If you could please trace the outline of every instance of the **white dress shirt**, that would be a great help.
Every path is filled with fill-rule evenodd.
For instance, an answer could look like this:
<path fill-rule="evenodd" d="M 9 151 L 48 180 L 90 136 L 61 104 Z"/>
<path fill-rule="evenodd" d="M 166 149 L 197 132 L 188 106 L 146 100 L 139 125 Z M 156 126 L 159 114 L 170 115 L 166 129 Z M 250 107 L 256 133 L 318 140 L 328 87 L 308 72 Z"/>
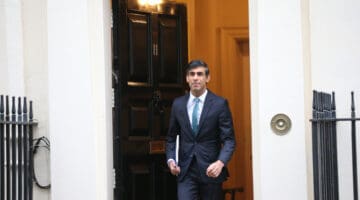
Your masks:
<path fill-rule="evenodd" d="M 190 96 L 187 105 L 187 110 L 191 126 L 192 124 L 192 115 L 195 104 L 194 98 L 198 98 L 196 97 L 190 93 Z M 197 97 L 201 100 L 199 102 L 199 107 L 197 119 L 198 119 L 198 123 L 199 125 L 200 118 L 203 108 L 206 96 L 208 91 L 206 89 L 205 91 L 201 96 Z"/>

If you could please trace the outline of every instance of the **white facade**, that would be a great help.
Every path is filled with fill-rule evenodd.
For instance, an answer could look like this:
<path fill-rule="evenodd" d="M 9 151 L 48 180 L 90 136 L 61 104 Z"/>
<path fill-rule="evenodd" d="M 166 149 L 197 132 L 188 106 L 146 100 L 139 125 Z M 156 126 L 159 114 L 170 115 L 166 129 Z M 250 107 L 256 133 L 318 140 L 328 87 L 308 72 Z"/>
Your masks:
<path fill-rule="evenodd" d="M 51 141 L 50 161 L 42 163 L 39 167 L 50 166 L 52 189 L 47 191 L 35 189 L 34 200 L 61 200 L 66 199 L 109 200 L 113 198 L 112 159 L 111 73 L 110 1 L 82 0 L 73 1 L 67 0 L 40 1 L 0 0 L 0 94 L 8 94 L 18 96 L 27 96 L 34 101 L 35 118 L 41 122 L 36 132 L 37 136 L 46 135 Z M 360 40 L 358 36 L 360 32 L 360 3 L 354 0 L 330 1 L 321 0 L 314 2 L 306 0 L 249 0 L 250 22 L 251 102 L 252 109 L 254 200 L 296 200 L 313 199 L 310 119 L 311 115 L 312 89 L 328 92 L 336 91 L 338 116 L 348 117 L 350 112 L 350 91 L 355 91 L 356 107 L 360 109 Z M 338 131 L 340 199 L 352 199 L 352 179 L 350 139 L 349 128 L 341 124 Z M 284 136 L 276 136 L 270 129 L 270 118 L 277 113 L 285 113 L 291 118 L 293 126 L 290 132 Z"/>
<path fill-rule="evenodd" d="M 253 151 L 254 196 L 256 200 L 262 199 L 295 200 L 303 200 L 308 198 L 308 194 L 306 155 L 306 122 L 306 104 L 304 96 L 310 89 L 305 84 L 307 74 L 304 65 L 304 49 L 301 1 L 250 1 L 250 57 L 252 105 Z M 292 122 L 292 128 L 286 136 L 279 136 L 273 133 L 270 127 L 271 118 L 277 113 L 283 113 L 289 116 Z"/>
<path fill-rule="evenodd" d="M 6 91 L 15 95 L 24 95 L 24 72 L 23 68 L 24 62 L 23 47 L 23 26 L 22 19 L 21 4 L 20 0 L 1 0 L 0 3 L 0 71 L 1 69 L 0 78 L 0 91 Z"/>
<path fill-rule="evenodd" d="M 312 89 L 328 92 L 336 91 L 337 116 L 342 117 L 350 117 L 350 92 L 355 91 L 356 108 L 360 109 L 360 81 L 359 77 L 360 69 L 360 53 L 359 49 L 360 41 L 359 36 L 360 32 L 359 13 L 360 6 L 359 2 L 351 0 L 339 1 L 310 1 L 306 0 L 292 1 L 274 0 L 270 1 L 258 0 L 250 0 L 250 49 L 252 97 L 252 111 L 254 175 L 254 194 L 256 200 L 275 199 L 284 200 L 291 199 L 296 200 L 313 199 L 312 169 L 311 134 L 309 119 L 311 119 Z M 338 130 L 338 145 L 339 191 L 340 199 L 352 199 L 352 173 L 351 144 L 349 123 L 339 123 Z M 293 126 L 288 135 L 279 137 L 270 130 L 269 124 L 272 116 L 277 113 L 284 113 L 290 116 Z"/>
<path fill-rule="evenodd" d="M 34 200 L 90 199 L 104 200 L 113 198 L 112 143 L 111 84 L 111 22 L 110 1 L 83 0 L 75 1 L 38 1 L 0 0 L 0 93 L 18 96 L 25 96 L 34 101 L 35 118 L 40 122 L 35 131 L 35 137 L 46 135 L 51 141 L 50 160 L 39 159 L 40 163 L 36 163 L 38 176 L 43 180 L 51 179 L 51 190 L 41 190 L 34 186 Z M 51 172 L 49 176 L 48 167 Z M 41 155 L 46 156 L 46 152 Z"/>
<path fill-rule="evenodd" d="M 334 91 L 336 95 L 337 117 L 350 117 L 351 105 L 351 91 L 355 92 L 355 107 L 357 111 L 357 117 L 359 117 L 360 111 L 360 39 L 358 35 L 360 34 L 360 25 L 359 16 L 360 2 L 352 0 L 338 1 L 327 1 L 322 0 L 318 1 L 309 1 L 310 8 L 309 17 L 311 22 L 309 27 L 311 38 L 310 48 L 311 54 L 311 72 L 312 88 L 330 92 Z M 339 195 L 340 199 L 353 199 L 352 163 L 351 152 L 351 145 L 350 122 L 341 122 L 338 127 L 338 154 L 339 176 Z M 359 153 L 360 145 L 357 145 L 358 159 L 357 163 L 359 163 Z M 359 135 L 357 135 L 357 143 L 360 144 Z M 359 133 L 359 123 L 357 123 L 357 133 Z"/>

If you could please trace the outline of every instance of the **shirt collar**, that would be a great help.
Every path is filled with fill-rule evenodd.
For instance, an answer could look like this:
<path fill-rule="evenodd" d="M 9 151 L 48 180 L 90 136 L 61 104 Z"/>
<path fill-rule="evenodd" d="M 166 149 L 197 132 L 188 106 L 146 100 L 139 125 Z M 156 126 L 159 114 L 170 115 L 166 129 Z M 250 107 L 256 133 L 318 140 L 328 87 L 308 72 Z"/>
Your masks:
<path fill-rule="evenodd" d="M 203 103 L 204 101 L 205 103 L 205 99 L 208 92 L 207 88 L 204 93 L 200 96 L 198 98 L 201 100 L 199 101 Z M 198 97 L 196 97 L 195 97 L 190 91 L 190 95 L 189 102 L 193 102 L 194 99 Z"/>

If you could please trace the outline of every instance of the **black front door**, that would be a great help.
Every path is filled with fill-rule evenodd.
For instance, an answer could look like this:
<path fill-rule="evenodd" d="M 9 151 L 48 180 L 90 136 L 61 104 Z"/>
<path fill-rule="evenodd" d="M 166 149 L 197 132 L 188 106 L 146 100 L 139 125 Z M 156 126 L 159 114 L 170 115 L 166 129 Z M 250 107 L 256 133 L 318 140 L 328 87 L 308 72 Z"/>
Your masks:
<path fill-rule="evenodd" d="M 187 45 L 186 12 L 185 6 L 177 4 L 163 4 L 159 6 L 139 5 L 134 1 L 117 0 L 113 4 L 113 16 L 114 20 L 113 29 L 113 81 L 115 104 L 113 111 L 114 135 L 114 166 L 116 174 L 115 200 L 143 200 L 147 199 L 158 200 L 176 199 L 176 180 L 168 171 L 165 158 L 165 142 L 172 101 L 176 97 L 184 94 L 184 67 L 187 62 Z"/>

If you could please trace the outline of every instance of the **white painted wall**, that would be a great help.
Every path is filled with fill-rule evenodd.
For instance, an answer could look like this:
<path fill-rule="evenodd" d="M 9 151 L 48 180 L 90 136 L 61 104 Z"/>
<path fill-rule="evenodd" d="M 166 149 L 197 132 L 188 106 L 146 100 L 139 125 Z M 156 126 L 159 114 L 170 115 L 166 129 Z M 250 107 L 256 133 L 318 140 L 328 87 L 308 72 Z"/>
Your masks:
<path fill-rule="evenodd" d="M 46 4 L 42 1 L 1 0 L 0 5 L 0 94 L 6 94 L 12 96 L 27 96 L 29 100 L 33 101 L 35 119 L 41 123 L 34 129 L 34 137 L 36 138 L 43 135 L 48 136 L 48 103 L 47 98 L 48 94 L 47 83 L 47 60 L 46 37 L 44 25 L 46 18 Z M 35 155 L 35 167 L 36 175 L 39 181 L 44 184 L 50 182 L 50 171 L 49 152 L 44 149 L 39 149 L 39 153 Z M 41 200 L 46 200 L 50 198 L 50 194 L 49 190 L 42 190 L 34 185 L 34 199 Z"/>
<path fill-rule="evenodd" d="M 360 3 L 354 0 L 336 1 L 311 1 L 305 0 L 288 2 L 279 0 L 266 1 L 260 0 L 250 0 L 250 39 L 252 87 L 254 177 L 255 199 L 313 199 L 311 141 L 311 134 L 309 129 L 310 109 L 312 97 L 311 93 L 312 89 L 328 92 L 336 91 L 337 116 L 342 117 L 350 117 L 350 92 L 355 91 L 356 108 L 360 108 L 360 75 L 360 30 L 359 15 Z M 338 123 L 338 145 L 339 183 L 340 199 L 353 199 L 352 176 L 351 141 L 349 123 Z M 272 115 L 278 112 L 284 112 L 292 118 L 294 126 L 287 136 L 279 137 L 272 134 L 269 128 L 269 121 Z M 356 142 L 360 143 L 359 136 Z M 356 145 L 359 150 L 360 145 Z"/>
<path fill-rule="evenodd" d="M 304 77 L 306 71 L 304 65 L 304 48 L 302 28 L 302 13 L 300 0 L 289 1 L 281 0 L 249 0 L 250 24 L 250 46 L 252 117 L 254 193 L 255 200 L 303 200 L 308 199 L 306 155 L 306 143 L 305 126 L 307 122 L 305 118 L 305 103 L 304 98 L 306 83 Z M 270 120 L 276 113 L 286 113 L 292 121 L 292 127 L 289 133 L 284 136 L 275 135 L 270 128 Z"/>
<path fill-rule="evenodd" d="M 41 190 L 34 185 L 34 199 L 40 200 L 55 199 L 92 199 L 103 200 L 112 199 L 113 195 L 112 162 L 112 124 L 111 101 L 111 22 L 110 1 L 83 0 L 79 1 L 40 1 L 0 0 L 0 94 L 8 94 L 16 96 L 25 96 L 34 101 L 35 118 L 40 122 L 35 131 L 35 137 L 46 136 L 51 140 L 50 155 L 41 148 L 35 158 L 35 170 L 39 179 L 43 183 L 50 181 L 50 157 L 51 159 L 51 190 Z"/>
<path fill-rule="evenodd" d="M 40 0 L 35 0 L 31 1 L 22 1 L 22 9 L 24 57 L 24 61 L 25 89 L 27 98 L 33 101 L 35 119 L 39 122 L 37 127 L 34 130 L 34 138 L 38 138 L 44 136 L 49 138 L 49 102 L 48 98 L 49 94 L 48 84 L 47 45 L 47 10 L 46 1 Z M 45 185 L 50 184 L 50 152 L 52 152 L 40 147 L 34 157 L 35 169 L 35 173 L 40 184 Z M 33 198 L 39 200 L 46 200 L 50 199 L 50 193 L 51 189 L 45 190 L 35 186 L 33 194 Z"/>
<path fill-rule="evenodd" d="M 35 118 L 40 122 L 35 131 L 35 138 L 44 135 L 50 137 L 51 143 L 51 197 L 49 190 L 40 190 L 34 185 L 34 199 L 40 200 L 55 199 L 94 199 L 101 200 L 112 199 L 113 195 L 112 162 L 112 124 L 111 101 L 111 22 L 110 1 L 98 1 L 94 0 L 86 1 L 40 1 L 0 0 L 0 94 L 8 94 L 18 96 L 25 96 L 34 101 Z M 35 170 L 40 181 L 49 182 L 50 156 L 41 148 L 35 158 Z"/>
<path fill-rule="evenodd" d="M 311 69 L 312 88 L 326 92 L 336 91 L 336 99 L 337 113 L 338 117 L 350 117 L 350 92 L 354 90 L 357 112 L 359 117 L 360 109 L 360 25 L 359 21 L 360 17 L 360 2 L 355 0 L 330 1 L 321 0 L 317 1 L 310 1 L 310 17 L 311 24 L 310 28 L 311 42 Z M 352 163 L 351 154 L 351 144 L 350 127 L 349 123 L 338 123 L 338 156 L 339 178 L 339 191 L 340 199 L 353 199 Z M 359 156 L 360 145 L 357 145 L 358 153 Z M 358 134 L 360 129 L 357 129 Z M 357 135 L 358 140 L 360 135 Z"/>
<path fill-rule="evenodd" d="M 72 48 L 79 54 L 72 55 L 75 61 L 76 65 L 61 66 L 61 61 L 68 61 L 57 46 L 51 46 L 49 53 L 54 53 L 53 60 L 48 62 L 48 33 L 53 33 L 48 28 L 47 13 L 51 13 L 46 1 L 17 1 L 9 0 L 0 2 L 0 59 L 0 93 L 18 96 L 26 95 L 28 99 L 34 101 L 35 118 L 40 122 L 35 131 L 34 137 L 47 136 L 52 137 L 51 154 L 59 152 L 57 148 L 69 150 L 62 155 L 54 157 L 51 168 L 55 177 L 59 176 L 63 179 L 53 178 L 52 183 L 53 199 L 81 199 L 88 194 L 88 199 L 112 199 L 112 156 L 110 83 L 111 79 L 110 46 L 110 7 L 107 1 L 101 2 L 91 1 L 81 5 L 84 9 L 83 16 L 82 32 L 76 32 L 80 28 L 67 30 L 71 39 L 61 37 L 64 31 L 55 32 L 61 38 L 53 41 L 57 44 L 73 44 L 65 47 Z M 67 73 L 62 69 L 70 68 L 70 72 L 76 68 L 85 72 L 73 73 L 73 79 L 67 79 L 67 76 L 58 76 L 56 69 L 53 75 L 57 79 L 51 79 L 52 83 L 62 87 L 62 83 L 67 83 L 75 93 L 71 98 L 69 93 L 61 88 L 62 92 L 55 94 L 67 99 L 77 98 L 79 102 L 74 101 L 75 104 L 80 104 L 86 111 L 82 114 L 87 116 L 81 119 L 77 109 L 73 109 L 67 112 L 68 104 L 58 104 L 49 95 L 50 91 L 55 92 L 57 87 L 49 89 L 48 66 L 58 66 L 57 70 Z M 35 169 L 38 179 L 44 183 L 50 182 L 50 164 L 48 152 L 40 150 L 35 159 Z M 34 185 L 34 199 L 41 200 L 50 199 L 50 190 L 41 190 Z M 60 15 L 58 21 L 50 21 L 60 27 L 66 26 L 67 21 L 62 20 L 67 18 Z M 83 86 L 87 92 L 79 93 L 76 86 L 78 82 L 87 82 Z M 61 111 L 58 113 L 49 111 L 49 101 L 55 102 L 55 107 Z M 68 146 L 71 142 L 82 151 L 91 153 L 82 155 L 79 151 Z M 79 35 L 80 40 L 72 43 L 71 32 Z M 70 1 L 68 4 L 76 15 L 66 17 L 77 17 L 77 9 Z M 53 116 L 57 121 L 51 121 L 54 125 L 49 127 L 49 116 Z M 68 121 L 73 123 L 73 127 L 63 126 Z M 60 137 L 66 139 L 63 143 L 55 137 Z M 74 172 L 78 171 L 84 173 L 66 173 L 69 171 Z M 58 184 L 62 179 L 66 181 L 62 184 Z M 73 131 L 81 128 L 86 127 L 81 131 Z M 65 9 L 65 14 L 72 14 Z M 86 126 L 90 120 L 94 122 Z M 72 24 L 75 28 L 78 24 Z M 55 126 L 60 125 L 63 129 Z M 89 190 L 93 184 L 93 189 Z"/>
<path fill-rule="evenodd" d="M 110 2 L 106 1 L 86 0 L 62 0 L 60 1 L 49 1 L 47 5 L 48 21 L 47 19 L 48 35 L 49 97 L 49 128 L 52 145 L 51 154 L 51 171 L 52 189 L 51 200 L 75 199 L 100 200 L 112 199 L 112 168 L 111 91 L 110 16 Z"/>
<path fill-rule="evenodd" d="M 23 57 L 22 18 L 21 5 L 21 0 L 0 0 L 0 72 L 0 94 L 8 94 L 16 96 L 20 96 L 24 95 L 24 80 Z"/>

